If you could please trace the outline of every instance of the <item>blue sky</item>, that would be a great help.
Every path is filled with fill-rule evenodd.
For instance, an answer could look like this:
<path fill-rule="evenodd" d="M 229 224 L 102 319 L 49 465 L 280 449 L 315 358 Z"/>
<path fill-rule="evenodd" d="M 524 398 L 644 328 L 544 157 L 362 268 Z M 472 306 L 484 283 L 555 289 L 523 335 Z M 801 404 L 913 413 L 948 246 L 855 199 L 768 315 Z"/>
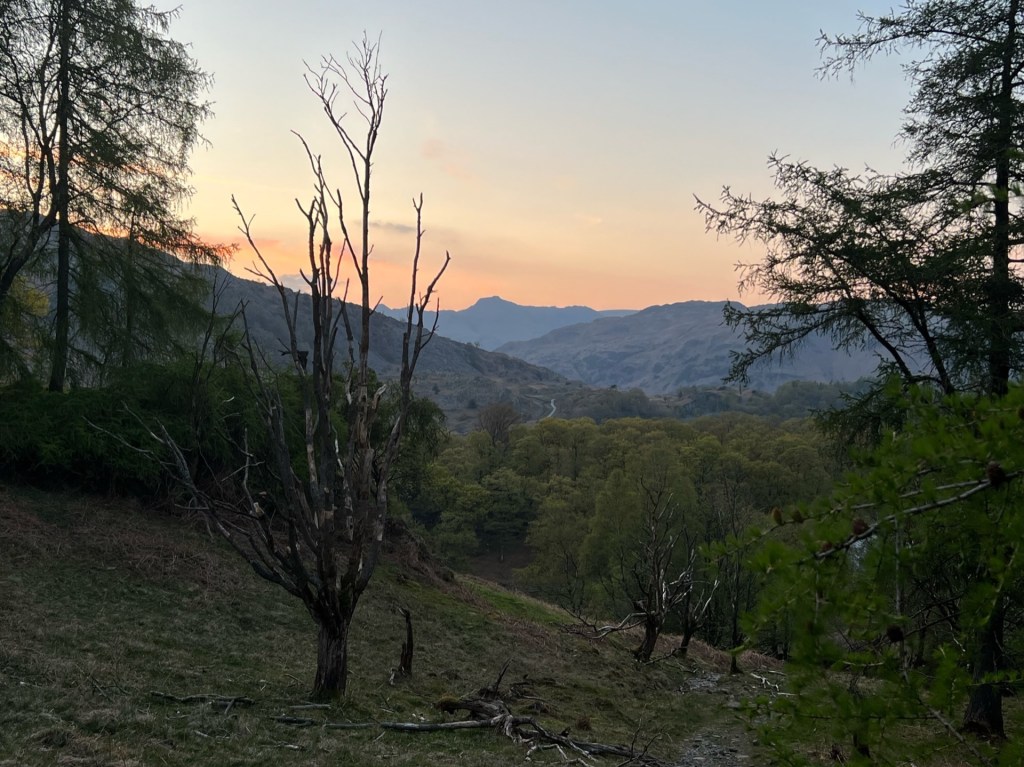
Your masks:
<path fill-rule="evenodd" d="M 692 299 L 759 298 L 737 294 L 734 264 L 759 258 L 758 249 L 706 236 L 692 197 L 715 198 L 723 185 L 764 197 L 773 191 L 764 160 L 773 150 L 820 165 L 895 170 L 902 154 L 895 140 L 908 90 L 896 59 L 878 59 L 851 77 L 819 78 L 818 31 L 847 32 L 857 29 L 857 11 L 884 13 L 891 3 L 839 0 L 676 2 L 499 2 L 379 0 L 372 2 L 182 0 L 180 16 L 170 30 L 216 78 L 211 97 L 216 115 L 203 129 L 211 144 L 193 155 L 195 196 L 190 207 L 201 232 L 220 242 L 238 238 L 229 200 L 233 192 L 254 219 L 254 228 L 282 273 L 297 272 L 304 232 L 292 199 L 307 196 L 309 185 L 300 146 L 289 131 L 298 130 L 330 161 L 340 150 L 302 81 L 305 61 L 315 65 L 323 54 L 344 55 L 364 32 L 380 40 L 390 88 L 378 154 L 374 208 L 380 293 L 389 304 L 402 303 L 405 265 L 412 248 L 402 226 L 413 223 L 411 198 L 424 193 L 428 257 L 438 259 L 448 249 L 454 258 L 441 292 L 445 308 L 463 308 L 481 296 L 498 295 L 520 303 L 628 308 Z M 252 258 L 240 250 L 232 268 L 240 273 Z M 348 183 L 341 163 L 330 166 L 339 185 Z"/>

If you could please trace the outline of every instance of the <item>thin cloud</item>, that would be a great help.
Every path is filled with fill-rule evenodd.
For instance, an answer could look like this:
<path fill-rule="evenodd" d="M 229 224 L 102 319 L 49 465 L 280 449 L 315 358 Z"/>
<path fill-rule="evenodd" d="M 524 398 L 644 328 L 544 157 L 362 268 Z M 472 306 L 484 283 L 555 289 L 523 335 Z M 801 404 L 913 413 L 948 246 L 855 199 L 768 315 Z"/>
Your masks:
<path fill-rule="evenodd" d="M 310 288 L 301 274 L 294 274 L 279 275 L 280 282 L 287 288 L 300 292 L 310 293 Z"/>
<path fill-rule="evenodd" d="M 376 221 L 371 223 L 371 227 L 374 229 L 388 231 L 403 234 L 415 234 L 416 230 L 415 226 L 410 224 L 386 221 Z"/>
<path fill-rule="evenodd" d="M 458 181 L 471 182 L 475 180 L 475 176 L 468 166 L 465 156 L 457 150 L 452 150 L 442 139 L 426 139 L 421 146 L 421 156 L 437 165 L 441 172 Z"/>

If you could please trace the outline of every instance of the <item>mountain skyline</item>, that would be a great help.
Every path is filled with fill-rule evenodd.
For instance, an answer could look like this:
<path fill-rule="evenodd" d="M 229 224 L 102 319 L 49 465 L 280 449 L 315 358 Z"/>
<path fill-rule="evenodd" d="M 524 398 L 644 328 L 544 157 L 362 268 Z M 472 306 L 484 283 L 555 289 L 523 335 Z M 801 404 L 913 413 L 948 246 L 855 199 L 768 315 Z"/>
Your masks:
<path fill-rule="evenodd" d="M 503 344 L 497 351 L 553 371 L 567 378 L 601 388 L 639 389 L 650 395 L 670 394 L 689 387 L 720 387 L 729 373 L 733 354 L 745 346 L 741 329 L 726 326 L 722 312 L 727 302 L 686 301 L 654 306 L 624 316 L 599 318 L 589 323 L 564 326 L 537 338 Z M 809 336 L 783 364 L 771 360 L 754 367 L 742 388 L 771 392 L 789 381 L 810 381 L 826 383 L 852 382 L 871 375 L 879 363 L 875 347 L 845 351 L 835 350 L 829 338 L 819 334 Z"/>
<path fill-rule="evenodd" d="M 478 298 L 472 305 L 460 310 L 441 309 L 439 313 L 431 312 L 425 314 L 425 321 L 430 325 L 438 313 L 437 333 L 450 339 L 475 345 L 487 350 L 492 351 L 510 341 L 524 341 L 542 336 L 555 329 L 565 326 L 589 322 L 601 317 L 630 315 L 634 310 L 598 310 L 585 306 L 537 306 L 521 305 L 498 296 Z M 396 319 L 405 319 L 405 309 L 382 306 L 378 310 Z"/>
<path fill-rule="evenodd" d="M 588 307 L 524 307 L 496 296 L 481 299 L 463 311 L 442 311 L 437 330 L 440 336 L 510 356 L 595 388 L 638 389 L 649 395 L 672 394 L 686 387 L 720 387 L 729 373 L 733 354 L 744 347 L 741 329 L 727 327 L 722 313 L 727 301 L 685 301 L 647 307 L 639 311 L 598 312 Z M 835 350 L 830 339 L 819 334 L 810 336 L 784 364 L 768 361 L 753 368 L 744 387 L 770 393 L 789 381 L 812 381 L 826 383 L 852 382 L 872 375 L 879 361 L 878 350 L 872 347 L 846 351 Z M 378 307 L 382 314 L 404 320 L 403 310 Z M 486 339 L 490 345 L 474 342 L 473 338 Z"/>

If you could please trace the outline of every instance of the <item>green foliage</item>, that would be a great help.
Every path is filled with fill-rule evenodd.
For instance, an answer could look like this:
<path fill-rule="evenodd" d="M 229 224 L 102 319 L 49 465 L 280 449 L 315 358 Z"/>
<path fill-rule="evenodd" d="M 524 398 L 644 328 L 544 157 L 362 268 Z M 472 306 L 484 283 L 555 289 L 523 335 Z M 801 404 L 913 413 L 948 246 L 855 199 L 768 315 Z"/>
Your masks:
<path fill-rule="evenodd" d="M 972 692 L 982 685 L 1018 688 L 1020 659 L 1005 650 L 1019 647 L 1024 573 L 1019 556 L 1024 534 L 1020 479 L 1024 472 L 1024 389 L 1015 386 L 1004 400 L 956 396 L 938 399 L 926 391 L 914 391 L 905 402 L 907 425 L 862 459 L 860 473 L 852 476 L 830 504 L 799 512 L 806 522 L 785 525 L 781 531 L 798 530 L 799 542 L 764 545 L 756 558 L 756 568 L 768 578 L 768 586 L 748 629 L 754 636 L 784 618 L 792 630 L 789 669 L 793 695 L 762 701 L 768 738 L 782 749 L 805 739 L 809 729 L 825 742 L 847 743 L 852 734 L 882 763 L 900 763 L 946 747 L 959 738 L 957 722 Z M 1006 764 L 1017 764 L 1024 755 L 1017 744 L 974 742 L 975 749 Z M 977 670 L 987 631 L 999 631 L 997 670 L 978 678 Z M 944 741 L 923 743 L 907 737 L 908 723 L 929 721 L 946 728 Z"/>
<path fill-rule="evenodd" d="M 427 473 L 412 511 L 414 520 L 430 528 L 433 545 L 454 564 L 461 565 L 479 549 L 480 541 L 478 535 L 486 493 L 479 485 L 458 479 L 443 465 L 433 464 Z"/>
<path fill-rule="evenodd" d="M 119 370 L 141 361 L 166 364 L 182 357 L 192 348 L 210 319 L 205 305 L 211 291 L 206 274 L 163 253 L 127 240 L 94 237 L 86 244 L 79 245 L 73 269 L 73 290 L 70 301 L 74 332 L 70 341 L 72 356 L 69 377 L 73 384 L 82 385 L 105 382 Z"/>
<path fill-rule="evenodd" d="M 201 141 L 197 126 L 212 113 L 201 97 L 211 81 L 190 56 L 186 46 L 167 35 L 176 13 L 138 5 L 134 0 L 8 0 L 0 17 L 0 132 L 11 149 L 0 160 L 0 307 L 7 301 L 18 275 L 29 274 L 55 286 L 54 321 L 44 327 L 53 351 L 51 388 L 63 389 L 66 376 L 78 384 L 93 383 L 107 366 L 128 364 L 141 358 L 167 362 L 180 330 L 203 311 L 203 279 L 184 270 L 177 259 L 195 263 L 218 260 L 223 253 L 196 238 L 191 220 L 180 216 L 181 204 L 190 196 L 188 159 L 191 149 Z M 16 350 L 34 363 L 31 345 Z"/>
<path fill-rule="evenodd" d="M 909 52 L 903 65 L 912 89 L 903 124 L 910 170 L 891 175 L 868 171 L 856 176 L 841 168 L 822 170 L 775 155 L 771 159 L 780 198 L 757 201 L 724 188 L 720 208 L 701 202 L 709 229 L 764 243 L 764 260 L 746 269 L 745 284 L 779 300 L 764 310 L 727 309 L 727 321 L 744 329 L 749 348 L 736 357 L 733 375 L 741 380 L 759 360 L 789 354 L 815 332 L 826 332 L 838 349 L 878 344 L 883 356 L 875 386 L 833 423 L 866 444 L 881 440 L 885 464 L 868 474 L 867 485 L 851 486 L 849 497 L 866 496 L 860 511 L 877 517 L 845 519 L 853 533 L 829 528 L 823 516 L 816 524 L 816 582 L 810 585 L 821 611 L 793 620 L 800 637 L 822 638 L 799 651 L 826 663 L 869 644 L 865 630 L 879 637 L 880 622 L 893 621 L 882 636 L 914 636 L 918 646 L 908 651 L 901 638 L 899 660 L 846 658 L 843 674 L 863 673 L 892 700 L 939 720 L 966 690 L 963 729 L 999 739 L 1005 735 L 1000 677 L 1005 667 L 1005 632 L 1013 626 L 1015 604 L 1008 593 L 1018 526 L 1006 489 L 1003 437 L 1014 430 L 994 413 L 1002 403 L 977 404 L 987 415 L 980 422 L 969 400 L 918 402 L 907 420 L 899 396 L 908 386 L 923 385 L 946 396 L 967 392 L 1003 396 L 1020 372 L 1024 343 L 1019 316 L 1024 287 L 1016 267 L 1024 224 L 1020 209 L 1024 164 L 1018 138 L 1024 125 L 1021 70 L 1024 65 L 1024 6 L 1017 0 L 979 3 L 962 0 L 916 0 L 877 16 L 862 15 L 857 33 L 821 36 L 826 72 L 851 71 L 877 54 Z M 890 725 L 905 714 L 897 709 L 853 717 L 859 749 L 873 736 L 869 721 Z M 842 584 L 851 614 L 834 613 L 832 583 Z M 849 700 L 869 706 L 880 698 L 857 689 Z M 888 603 L 849 598 L 866 590 Z M 959 514 L 932 514 L 945 506 L 964 510 Z M 928 668 L 934 677 L 916 677 L 917 667 Z M 848 534 L 871 542 L 843 543 Z M 828 646 L 838 630 L 844 643 Z"/>
<path fill-rule="evenodd" d="M 712 545 L 739 534 L 776 504 L 811 499 L 828 490 L 836 467 L 811 421 L 776 422 L 735 413 L 682 422 L 669 420 L 619 419 L 596 424 L 590 419 L 566 420 L 555 418 L 511 428 L 507 444 L 498 445 L 483 431 L 451 440 L 425 474 L 419 496 L 409 503 L 411 512 L 438 551 L 459 567 L 475 554 L 499 557 L 507 550 L 527 542 L 532 560 L 520 574 L 520 585 L 575 612 L 621 618 L 631 610 L 656 579 L 670 573 L 670 580 L 689 570 L 694 582 L 694 603 L 681 603 L 667 618 L 669 628 L 686 631 L 725 647 L 739 644 L 739 614 L 751 604 L 757 589 L 752 576 L 741 568 L 745 554 L 723 547 L 711 552 Z M 657 559 L 659 575 L 646 565 Z M 663 544 L 675 538 L 669 553 Z M 709 609 L 699 608 L 711 596 Z"/>
<path fill-rule="evenodd" d="M 31 376 L 33 361 L 38 360 L 42 344 L 35 329 L 41 324 L 49 312 L 49 298 L 43 291 L 33 286 L 23 275 L 15 276 L 5 299 L 0 300 L 0 381 L 8 381 Z"/>
<path fill-rule="evenodd" d="M 204 480 L 236 470 L 239 447 L 247 431 L 258 435 L 256 410 L 249 402 L 247 386 L 237 369 L 225 368 L 208 370 L 197 380 L 193 366 L 181 363 L 169 366 L 139 365 L 123 370 L 106 387 L 74 390 L 67 393 L 48 392 L 29 380 L 6 388 L 0 392 L 0 468 L 4 475 L 48 486 L 65 486 L 107 492 L 126 492 L 151 495 L 167 491 L 166 481 L 150 430 L 163 427 L 188 450 L 186 454 L 194 458 Z"/>

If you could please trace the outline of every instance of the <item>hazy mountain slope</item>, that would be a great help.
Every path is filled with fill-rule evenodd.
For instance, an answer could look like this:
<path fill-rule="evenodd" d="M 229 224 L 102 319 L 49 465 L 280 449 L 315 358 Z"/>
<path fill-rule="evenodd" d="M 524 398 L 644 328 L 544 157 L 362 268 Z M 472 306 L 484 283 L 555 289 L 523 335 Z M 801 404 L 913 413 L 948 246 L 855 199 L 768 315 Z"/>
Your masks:
<path fill-rule="evenodd" d="M 733 333 L 721 325 L 721 303 L 693 303 L 653 308 L 625 317 L 600 318 L 592 323 L 567 327 L 524 345 L 528 348 L 538 346 L 540 358 L 561 369 L 556 372 L 520 358 L 436 336 L 424 350 L 413 386 L 416 392 L 435 401 L 447 415 L 449 428 L 462 433 L 474 429 L 481 409 L 495 402 L 510 402 L 527 422 L 552 415 L 567 418 L 587 416 L 599 421 L 624 416 L 654 417 L 687 416 L 709 411 L 690 402 L 692 391 L 685 402 L 673 398 L 682 386 L 718 386 L 728 367 L 728 347 L 739 345 Z M 271 359 L 278 359 L 286 333 L 279 297 L 274 288 L 215 269 L 223 288 L 218 309 L 224 314 L 244 300 L 252 334 Z M 846 365 L 823 344 L 818 365 L 791 367 L 782 372 L 769 372 L 756 381 L 759 388 L 770 391 L 785 380 L 849 380 L 874 367 L 869 358 L 861 367 Z M 385 378 L 398 374 L 403 323 L 379 314 L 372 321 L 371 366 Z M 300 348 L 309 348 L 308 296 L 299 293 Z M 649 398 L 635 387 L 673 395 L 672 399 Z M 347 356 L 343 334 L 339 341 L 339 363 Z M 352 319 L 358 323 L 358 313 L 353 310 Z"/>
<path fill-rule="evenodd" d="M 714 386 L 720 384 L 730 366 L 730 351 L 743 347 L 739 332 L 724 325 L 722 312 L 725 302 L 692 301 L 652 307 L 625 317 L 601 318 L 589 323 L 557 329 L 540 338 L 505 344 L 499 350 L 593 386 L 637 387 L 650 394 L 672 393 L 685 386 Z M 850 354 L 832 351 L 828 339 L 811 338 L 797 354 L 780 365 L 762 366 L 751 372 L 751 387 L 771 392 L 782 383 L 793 380 L 822 381 L 852 381 L 872 373 L 878 361 L 869 350 Z"/>
<path fill-rule="evenodd" d="M 432 339 L 423 352 L 417 371 L 424 375 L 434 373 L 493 376 L 514 381 L 545 382 L 562 382 L 562 378 L 551 371 L 537 367 L 518 358 L 491 352 L 437 335 Z M 230 312 L 239 302 L 245 302 L 249 330 L 270 356 L 285 349 L 287 330 L 278 293 L 273 287 L 259 282 L 243 279 L 218 269 L 218 278 L 224 285 L 218 309 L 220 313 Z M 379 313 L 371 321 L 371 367 L 384 377 L 397 375 L 401 362 L 401 340 L 405 324 Z M 288 290 L 289 300 L 299 297 L 299 347 L 311 347 L 312 329 L 309 319 L 309 295 Z M 338 349 L 339 360 L 346 359 L 347 353 L 343 327 L 339 332 Z M 352 306 L 349 315 L 354 324 L 354 332 L 359 333 L 359 311 Z"/>
<path fill-rule="evenodd" d="M 474 305 L 463 310 L 441 310 L 438 320 L 438 332 L 451 339 L 477 345 L 487 350 L 493 350 L 507 342 L 524 340 L 538 337 L 558 328 L 574 324 L 590 322 L 600 317 L 632 315 L 632 310 L 616 310 L 600 311 L 581 306 L 555 307 L 522 306 L 497 297 L 479 299 Z M 381 307 L 382 312 L 396 318 L 404 318 L 404 310 Z M 432 321 L 434 312 L 429 314 L 428 321 Z"/>
<path fill-rule="evenodd" d="M 423 351 L 413 385 L 415 391 L 437 403 L 446 414 L 448 427 L 457 432 L 466 432 L 475 428 L 480 409 L 497 402 L 510 402 L 527 422 L 553 415 L 569 418 L 587 416 L 600 420 L 624 416 L 667 417 L 672 412 L 639 392 L 596 390 L 514 357 L 486 350 L 436 335 Z M 245 301 L 248 322 L 252 335 L 272 360 L 279 359 L 287 333 L 278 293 L 270 286 L 231 275 L 218 269 L 216 273 L 223 286 L 218 311 L 228 313 L 241 301 Z M 376 315 L 371 322 L 371 367 L 385 378 L 397 375 L 400 367 L 401 341 L 404 324 L 383 315 Z M 299 293 L 300 348 L 310 348 L 311 332 L 308 320 L 309 297 Z M 347 356 L 343 330 L 338 342 L 339 365 Z M 351 318 L 358 326 L 358 313 L 353 306 Z"/>

